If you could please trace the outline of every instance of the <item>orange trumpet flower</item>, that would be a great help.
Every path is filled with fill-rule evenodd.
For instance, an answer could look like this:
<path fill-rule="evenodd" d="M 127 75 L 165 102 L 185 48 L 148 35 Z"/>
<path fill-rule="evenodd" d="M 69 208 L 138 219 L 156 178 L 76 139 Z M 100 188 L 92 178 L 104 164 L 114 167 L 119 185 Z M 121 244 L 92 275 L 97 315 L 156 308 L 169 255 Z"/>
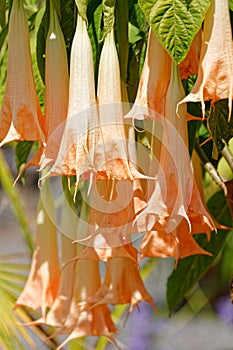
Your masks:
<path fill-rule="evenodd" d="M 67 58 L 65 40 L 61 29 L 56 11 L 53 6 L 52 1 L 50 1 L 50 23 L 46 41 L 45 77 L 45 132 L 46 140 L 45 157 L 55 161 L 59 149 L 68 109 L 69 85 L 69 81 L 68 62 Z"/>
<path fill-rule="evenodd" d="M 213 0 L 210 5 L 209 9 L 206 14 L 204 22 L 204 27 L 201 54 L 197 80 L 192 90 L 178 105 L 178 107 L 187 102 L 201 102 L 203 118 L 205 115 L 205 101 L 211 100 L 213 105 L 217 100 L 224 99 L 228 99 L 229 113 L 229 117 L 231 116 L 233 91 L 233 50 L 232 35 L 229 11 L 228 0 Z"/>
<path fill-rule="evenodd" d="M 68 107 L 68 114 L 65 127 L 57 157 L 47 176 L 63 175 L 70 176 L 75 175 L 78 183 L 80 175 L 93 167 L 91 155 L 88 155 L 93 137 L 98 139 L 98 129 L 95 135 L 93 129 L 89 140 L 89 129 L 92 129 L 92 125 L 98 125 L 98 114 L 96 104 L 94 77 L 93 59 L 91 43 L 88 35 L 86 23 L 79 14 L 78 17 L 76 31 L 73 39 L 71 51 L 70 70 L 69 100 Z M 48 149 L 51 149 L 50 145 L 57 141 L 56 133 L 49 139 Z M 53 159 L 45 158 L 41 165 L 41 169 L 51 163 Z M 57 133 L 60 133 L 59 128 Z"/>
<path fill-rule="evenodd" d="M 38 203 L 37 216 L 36 244 L 36 248 L 33 255 L 31 267 L 27 282 L 21 294 L 16 302 L 16 307 L 23 305 L 35 309 L 42 308 L 42 316 L 45 320 L 47 307 L 52 307 L 54 301 L 57 293 L 59 283 L 60 273 L 57 248 L 57 232 L 55 222 L 55 210 L 48 186 L 44 183 L 44 190 L 43 199 L 41 196 Z"/>
<path fill-rule="evenodd" d="M 104 282 L 94 296 L 90 301 L 95 306 L 105 304 L 121 304 L 130 303 L 130 312 L 140 301 L 148 301 L 155 309 L 155 306 L 152 298 L 147 291 L 140 276 L 137 260 L 137 251 L 130 243 L 124 246 L 112 248 L 111 251 L 112 256 L 107 259 L 106 268 L 106 272 Z M 97 255 L 101 256 L 97 249 Z"/>
<path fill-rule="evenodd" d="M 146 234 L 140 247 L 140 252 L 141 258 L 148 257 L 174 257 L 177 263 L 178 259 L 197 254 L 201 254 L 212 255 L 200 247 L 191 235 L 195 233 L 206 232 L 202 230 L 195 232 L 195 228 L 196 222 L 192 223 L 192 218 L 191 221 L 192 230 L 190 234 L 189 226 L 184 218 L 176 229 L 170 233 L 165 232 L 163 229 L 155 231 L 151 231 Z"/>
<path fill-rule="evenodd" d="M 3 103 L 0 113 L 0 122 L 1 126 L 0 133 L 1 146 L 8 142 L 13 141 L 29 140 L 34 141 L 34 140 L 44 142 L 45 140 L 42 128 L 43 121 L 34 81 L 32 68 L 29 32 L 27 20 L 22 0 L 14 0 L 12 6 L 9 23 L 8 42 L 7 83 Z"/>
<path fill-rule="evenodd" d="M 144 227 L 145 231 L 151 231 L 157 221 L 162 221 L 164 225 L 163 230 L 170 233 L 176 229 L 184 218 L 187 222 L 191 231 L 191 218 L 197 218 L 201 222 L 205 222 L 209 229 L 205 225 L 205 230 L 210 231 L 216 228 L 211 218 L 201 200 L 195 181 L 190 163 L 188 148 L 188 136 L 186 110 L 183 104 L 179 119 L 176 114 L 177 103 L 183 98 L 184 92 L 179 75 L 179 68 L 173 63 L 170 83 L 167 92 L 165 106 L 165 118 L 160 118 L 161 125 L 163 126 L 163 133 L 161 151 L 159 162 L 159 168 L 154 192 L 153 192 L 146 208 L 140 214 L 137 219 L 139 226 L 143 229 L 141 219 L 144 220 Z"/>

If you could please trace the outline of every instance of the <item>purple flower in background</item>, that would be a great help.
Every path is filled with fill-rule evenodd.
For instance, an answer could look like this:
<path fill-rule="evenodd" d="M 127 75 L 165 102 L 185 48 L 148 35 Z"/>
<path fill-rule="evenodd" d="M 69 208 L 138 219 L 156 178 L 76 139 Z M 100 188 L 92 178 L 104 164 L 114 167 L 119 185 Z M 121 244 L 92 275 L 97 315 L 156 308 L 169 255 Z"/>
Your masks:
<path fill-rule="evenodd" d="M 155 341 L 154 336 L 162 328 L 165 321 L 164 319 L 156 319 L 155 321 L 153 309 L 144 302 L 140 304 L 139 311 L 135 308 L 130 315 L 127 321 L 128 339 L 125 343 L 127 350 L 144 350 L 153 349 L 153 345 Z"/>
<path fill-rule="evenodd" d="M 229 296 L 222 296 L 224 297 L 220 297 L 216 303 L 215 307 L 217 312 L 218 312 L 220 318 L 224 320 L 225 322 L 229 323 L 233 323 L 233 307 L 230 299 Z"/>

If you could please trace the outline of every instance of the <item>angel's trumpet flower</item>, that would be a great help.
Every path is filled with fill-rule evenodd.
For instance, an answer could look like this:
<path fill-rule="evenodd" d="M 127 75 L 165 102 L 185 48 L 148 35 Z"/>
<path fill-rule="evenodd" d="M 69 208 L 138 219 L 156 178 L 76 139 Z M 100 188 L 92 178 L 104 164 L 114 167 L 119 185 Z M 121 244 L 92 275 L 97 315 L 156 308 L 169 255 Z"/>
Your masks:
<path fill-rule="evenodd" d="M 95 295 L 91 300 L 94 305 L 111 304 L 121 304 L 130 303 L 130 311 L 140 302 L 145 301 L 149 302 L 154 307 L 154 303 L 152 298 L 144 287 L 143 282 L 140 276 L 137 260 L 137 250 L 129 244 L 122 247 L 117 247 L 113 248 L 115 256 L 108 259 L 106 265 L 106 273 L 104 281 L 102 285 Z M 130 257 L 122 256 L 122 250 L 127 251 L 123 254 L 129 254 Z"/>
<path fill-rule="evenodd" d="M 47 145 L 45 151 L 45 157 L 55 160 L 59 149 L 63 130 L 64 128 L 64 121 L 66 120 L 68 108 L 69 84 L 69 78 L 68 65 L 65 42 L 56 11 L 53 6 L 50 0 L 50 23 L 46 41 L 45 79 L 45 133 Z"/>
<path fill-rule="evenodd" d="M 46 145 L 41 145 L 40 149 L 21 171 L 18 177 L 31 165 L 37 166 L 43 161 L 44 157 L 48 163 L 51 161 L 55 161 L 59 149 L 68 108 L 69 80 L 68 63 L 64 38 L 56 11 L 53 6 L 50 0 L 50 19 L 49 28 L 46 40 L 45 71 L 45 108 L 44 125 L 45 141 Z"/>
<path fill-rule="evenodd" d="M 170 233 L 168 233 L 162 230 L 155 231 L 151 231 L 146 234 L 140 247 L 141 258 L 146 257 L 174 257 L 178 262 L 178 259 L 197 254 L 201 254 L 212 255 L 200 247 L 196 242 L 192 236 L 195 232 L 195 222 L 191 224 L 193 229 L 190 235 L 189 227 L 184 218 L 176 229 Z M 199 233 L 204 231 L 202 229 Z"/>
<path fill-rule="evenodd" d="M 98 89 L 97 94 L 102 135 L 103 135 L 103 147 L 99 149 L 105 153 L 105 164 L 101 165 L 105 167 L 106 176 L 110 179 L 113 178 L 118 180 L 127 179 L 133 179 L 129 163 L 129 159 L 126 140 L 126 133 L 124 123 L 122 104 L 121 88 L 120 71 L 118 57 L 115 44 L 114 35 L 114 30 L 112 29 L 110 33 L 107 34 L 102 50 L 99 64 L 98 85 Z"/>
<path fill-rule="evenodd" d="M 98 261 L 90 259 L 84 259 L 80 258 L 73 266 L 74 261 L 68 262 L 67 267 L 70 263 L 72 265 L 72 269 L 68 271 L 70 277 L 73 282 L 72 298 L 69 302 L 69 312 L 66 316 L 63 312 L 63 325 L 55 323 L 62 318 L 57 318 L 59 310 L 59 304 L 55 305 L 58 307 L 51 309 L 46 320 L 46 324 L 55 325 L 58 329 L 57 333 L 68 333 L 69 335 L 58 349 L 62 348 L 67 343 L 73 339 L 85 336 L 98 336 L 103 335 L 114 341 L 111 335 L 117 331 L 111 319 L 110 312 L 106 304 L 95 307 L 90 307 L 91 305 L 89 301 L 100 287 L 100 277 Z M 78 244 L 79 245 L 73 245 L 77 250 L 77 255 L 84 248 Z M 62 291 L 67 295 L 65 291 L 65 285 Z"/>
<path fill-rule="evenodd" d="M 198 74 L 198 71 L 200 59 L 201 50 L 202 36 L 202 29 L 200 29 L 193 39 L 190 49 L 187 55 L 184 60 L 180 63 L 180 75 L 182 80 L 187 78 L 192 75 Z"/>
<path fill-rule="evenodd" d="M 138 91 L 134 105 L 132 111 L 128 114 L 138 118 L 139 119 L 141 115 L 134 115 L 137 111 L 137 106 L 141 106 L 152 110 L 159 114 L 164 115 L 165 101 L 166 94 L 168 87 L 170 78 L 171 66 L 171 58 L 158 40 L 154 33 L 152 29 L 150 29 L 149 33 L 147 50 L 141 77 L 139 83 Z"/>
<path fill-rule="evenodd" d="M 28 279 L 24 288 L 16 303 L 16 307 L 23 305 L 35 309 L 42 308 L 42 316 L 45 320 L 47 307 L 51 308 L 55 299 L 57 293 L 59 282 L 60 274 L 57 247 L 57 232 L 55 222 L 55 210 L 53 201 L 48 186 L 44 184 L 44 196 L 39 198 L 37 213 L 36 247 L 33 255 L 31 268 Z"/>
<path fill-rule="evenodd" d="M 135 219 L 138 214 L 146 205 L 146 204 L 142 189 L 138 180 L 129 181 L 123 180 L 119 181 L 115 180 L 99 180 L 92 185 L 92 190 L 90 202 L 90 210 L 88 220 L 88 224 L 86 228 L 86 232 L 83 231 L 83 236 L 79 238 L 88 245 L 105 248 L 119 246 L 130 241 L 130 234 L 138 233 L 137 228 L 135 225 Z"/>
<path fill-rule="evenodd" d="M 27 20 L 22 0 L 14 0 L 11 11 L 9 23 L 8 46 L 7 78 L 5 95 L 0 113 L 0 122 L 1 126 L 0 131 L 0 146 L 8 142 L 13 141 L 29 140 L 34 141 L 34 140 L 44 142 L 44 134 L 42 130 L 42 117 L 39 103 L 36 91 L 33 75 L 31 58 L 29 32 Z"/>
<path fill-rule="evenodd" d="M 217 100 L 224 99 L 228 99 L 229 112 L 229 116 L 231 115 L 232 107 L 233 81 L 233 50 L 232 35 L 229 11 L 228 0 L 213 0 L 205 16 L 200 62 L 196 83 L 191 91 L 179 104 L 179 107 L 182 103 L 191 102 L 201 102 L 203 118 L 205 114 L 205 101 L 211 100 L 213 105 Z"/>
<path fill-rule="evenodd" d="M 89 138 L 88 140 L 89 130 L 94 126 L 98 125 L 98 117 L 96 105 L 94 77 L 93 59 L 91 43 L 88 35 L 86 23 L 80 15 L 78 17 L 76 31 L 72 42 L 70 66 L 70 85 L 69 92 L 68 115 L 58 154 L 55 162 L 47 175 L 53 176 L 56 175 L 64 175 L 69 176 L 76 175 L 78 184 L 79 177 L 82 173 L 93 168 L 90 157 L 89 152 L 91 145 Z M 51 163 L 51 159 L 44 159 L 41 166 L 41 169 Z M 98 138 L 99 133 L 92 130 L 90 139 Z M 56 133 L 50 137 L 51 142 L 56 142 L 54 135 L 56 140 Z"/>
<path fill-rule="evenodd" d="M 172 60 L 157 38 L 152 29 L 150 27 L 149 33 L 147 50 L 137 94 L 132 111 L 128 114 L 140 119 L 145 117 L 141 115 L 137 115 L 137 108 L 140 106 L 153 111 L 163 116 L 165 112 L 165 103 L 167 91 L 170 80 Z M 187 79 L 188 75 L 197 74 L 200 54 L 201 38 L 201 29 L 195 37 L 188 54 L 180 66 L 181 79 Z"/>
<path fill-rule="evenodd" d="M 74 291 L 75 281 L 75 262 L 67 263 L 76 256 L 76 246 L 72 244 L 72 240 L 62 233 L 61 238 L 62 262 L 59 286 L 56 297 L 52 306 L 46 317 L 46 323 L 59 329 L 61 329 L 66 324 L 69 317 L 69 326 L 72 325 L 71 318 L 73 317 L 72 308 L 72 304 Z M 67 202 L 65 202 L 62 209 L 61 226 L 62 232 L 69 232 L 69 234 L 75 236 L 77 228 L 77 220 L 76 216 L 72 215 L 72 211 Z"/>
<path fill-rule="evenodd" d="M 138 218 L 140 224 L 140 219 L 146 212 L 146 230 L 151 231 L 157 220 L 159 225 L 163 221 L 166 227 L 162 228 L 167 232 L 172 232 L 177 228 L 184 218 L 189 226 L 189 230 L 191 233 L 191 225 L 190 218 L 195 218 L 204 219 L 211 232 L 216 227 L 202 202 L 197 188 L 195 182 L 190 162 L 188 150 L 188 136 L 186 110 L 185 105 L 181 105 L 182 108 L 179 119 L 176 114 L 176 109 L 177 103 L 184 97 L 184 90 L 179 75 L 178 67 L 173 63 L 170 83 L 167 91 L 165 109 L 165 118 L 160 120 L 163 126 L 163 132 L 162 145 L 160 159 L 160 167 L 158 171 L 158 179 L 155 190 L 152 195 L 145 210 L 144 209 Z"/>

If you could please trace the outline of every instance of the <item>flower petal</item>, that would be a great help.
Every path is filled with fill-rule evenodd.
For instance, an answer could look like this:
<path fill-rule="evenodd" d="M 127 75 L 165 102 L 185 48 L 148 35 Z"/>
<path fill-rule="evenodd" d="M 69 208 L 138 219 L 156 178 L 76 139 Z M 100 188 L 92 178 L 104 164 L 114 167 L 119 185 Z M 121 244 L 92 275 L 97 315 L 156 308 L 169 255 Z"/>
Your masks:
<path fill-rule="evenodd" d="M 44 142 L 44 134 L 42 130 L 42 126 L 43 122 L 39 102 L 36 94 L 36 90 L 33 75 L 31 58 L 29 32 L 26 14 L 23 5 L 23 0 L 13 1 L 9 22 L 8 43 L 7 81 L 5 94 L 2 107 L 0 113 L 0 121 L 1 127 L 0 134 L 1 146 L 8 142 L 12 141 L 29 140 L 33 141 L 35 140 Z"/>
<path fill-rule="evenodd" d="M 31 268 L 28 279 L 23 291 L 16 302 L 16 307 L 23 305 L 35 309 L 41 308 L 43 318 L 45 318 L 47 306 L 51 308 L 57 293 L 60 275 L 57 248 L 57 234 L 56 227 L 54 223 L 55 218 L 54 205 L 49 190 L 48 186 L 46 186 L 44 194 L 45 198 L 40 198 L 38 203 L 37 216 L 36 247 L 33 256 Z M 45 204 L 45 199 L 46 201 L 46 207 Z"/>
<path fill-rule="evenodd" d="M 233 87 L 233 48 L 231 27 L 229 13 L 228 0 L 212 0 L 204 21 L 204 28 L 201 52 L 200 62 L 197 80 L 191 92 L 180 102 L 178 107 L 180 108 L 183 103 L 190 102 L 201 102 L 203 118 L 205 115 L 205 106 L 204 101 L 211 100 L 213 105 L 217 100 L 224 99 L 228 99 L 229 109 L 229 117 L 231 116 Z"/>

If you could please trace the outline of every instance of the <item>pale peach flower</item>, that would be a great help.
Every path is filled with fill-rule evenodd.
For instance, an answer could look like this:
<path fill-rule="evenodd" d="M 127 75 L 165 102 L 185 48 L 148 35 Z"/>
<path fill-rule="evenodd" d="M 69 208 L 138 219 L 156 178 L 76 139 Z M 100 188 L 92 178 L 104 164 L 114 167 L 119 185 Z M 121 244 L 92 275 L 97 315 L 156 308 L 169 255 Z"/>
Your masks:
<path fill-rule="evenodd" d="M 211 231 L 216 227 L 202 202 L 196 185 L 191 166 L 188 150 L 188 136 L 186 110 L 183 104 L 179 119 L 176 114 L 176 109 L 177 103 L 184 97 L 184 92 L 179 75 L 179 68 L 173 63 L 170 83 L 167 92 L 165 106 L 165 117 L 160 119 L 163 129 L 161 152 L 159 162 L 159 167 L 155 189 L 151 196 L 146 207 L 136 219 L 141 230 L 143 229 L 143 222 L 145 231 L 151 231 L 156 222 L 160 220 L 165 224 L 164 230 L 169 233 L 175 230 L 183 219 L 187 221 L 191 233 L 191 225 L 190 218 L 198 218 L 199 222 L 205 222 L 208 227 L 207 232 Z"/>
<path fill-rule="evenodd" d="M 14 0 L 12 6 L 9 23 L 8 40 L 8 53 L 6 89 L 2 107 L 0 113 L 0 122 L 1 126 L 0 133 L 1 146 L 8 142 L 25 140 L 38 141 L 44 142 L 45 140 L 42 128 L 43 121 L 34 81 L 31 58 L 29 32 L 27 20 L 22 0 Z"/>
<path fill-rule="evenodd" d="M 46 316 L 46 309 L 52 307 L 54 301 L 58 290 L 60 275 L 57 246 L 57 236 L 55 210 L 53 200 L 51 196 L 48 184 L 44 183 L 43 196 L 39 198 L 37 213 L 36 237 L 35 242 L 36 247 L 32 259 L 31 269 L 25 286 L 22 292 L 16 302 L 16 307 L 23 305 L 35 309 L 41 308 L 43 320 Z"/>
<path fill-rule="evenodd" d="M 70 176 L 75 175 L 78 183 L 81 174 L 93 168 L 92 157 L 90 151 L 94 139 L 99 137 L 99 132 L 94 133 L 94 129 L 98 123 L 98 114 L 96 104 L 94 76 L 93 57 L 91 43 L 88 35 L 86 22 L 78 15 L 76 31 L 72 43 L 70 65 L 70 79 L 69 92 L 68 113 L 65 127 L 57 157 L 48 174 L 49 176 L 62 175 Z M 51 159 L 44 158 L 40 168 L 43 168 L 51 163 Z M 50 137 L 51 142 L 56 142 L 56 133 Z M 88 132 L 92 129 L 92 133 Z M 60 132 L 58 128 L 58 133 Z"/>
<path fill-rule="evenodd" d="M 212 104 L 221 99 L 228 99 L 229 113 L 229 117 L 231 116 L 232 104 L 233 82 L 233 49 L 231 25 L 229 11 L 228 0 L 213 0 L 210 5 L 205 17 L 200 62 L 196 83 L 190 93 L 179 103 L 178 107 L 187 102 L 201 102 L 203 118 L 205 115 L 205 101 L 211 100 Z"/>
<path fill-rule="evenodd" d="M 111 248 L 114 255 L 107 260 L 105 278 L 101 286 L 94 296 L 89 301 L 95 305 L 110 304 L 123 304 L 130 303 L 130 311 L 140 302 L 145 301 L 149 302 L 153 308 L 155 306 L 153 300 L 147 291 L 140 276 L 138 263 L 137 260 L 137 250 L 130 244 L 124 245 L 126 246 Z M 125 254 L 130 254 L 130 257 L 126 257 Z"/>

